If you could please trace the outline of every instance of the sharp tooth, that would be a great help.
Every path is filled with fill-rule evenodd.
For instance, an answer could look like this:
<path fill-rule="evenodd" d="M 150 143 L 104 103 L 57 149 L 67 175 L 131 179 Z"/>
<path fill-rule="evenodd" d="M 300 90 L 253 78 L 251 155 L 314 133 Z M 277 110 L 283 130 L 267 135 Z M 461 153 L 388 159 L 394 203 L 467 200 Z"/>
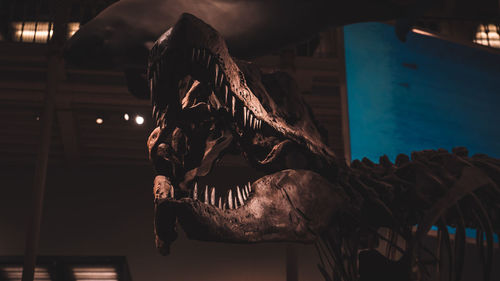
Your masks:
<path fill-rule="evenodd" d="M 218 204 L 218 208 L 221 209 L 222 209 L 222 199 L 223 198 L 219 197 Z"/>
<path fill-rule="evenodd" d="M 235 108 L 236 100 L 234 96 L 232 96 L 232 114 L 234 118 L 235 115 Z"/>
<path fill-rule="evenodd" d="M 237 209 L 238 207 L 238 201 L 236 195 L 234 198 L 234 209 Z"/>
<path fill-rule="evenodd" d="M 203 49 L 202 52 L 200 60 L 200 62 L 202 65 L 205 61 L 205 57 L 206 53 L 205 54 L 205 49 Z"/>
<path fill-rule="evenodd" d="M 254 114 L 250 113 L 249 122 L 249 126 L 252 127 L 253 127 L 253 115 Z"/>
<path fill-rule="evenodd" d="M 217 63 L 215 63 L 215 71 L 214 82 L 214 86 L 218 84 L 217 82 L 218 78 L 217 80 L 219 73 L 219 67 Z"/>
<path fill-rule="evenodd" d="M 206 185 L 204 196 L 204 203 L 208 204 L 209 203 L 208 200 L 208 185 Z"/>
<path fill-rule="evenodd" d="M 227 106 L 228 102 L 228 88 L 226 84 L 225 86 L 225 103 Z"/>
<path fill-rule="evenodd" d="M 253 191 L 252 190 L 252 186 L 251 186 L 250 182 L 248 182 L 249 192 Z"/>
<path fill-rule="evenodd" d="M 160 109 L 156 108 L 155 119 L 156 121 L 157 119 L 157 125 L 158 125 L 161 119 L 160 117 L 161 113 Z"/>
<path fill-rule="evenodd" d="M 224 202 L 222 208 L 223 210 L 227 209 L 227 202 Z"/>
<path fill-rule="evenodd" d="M 208 68 L 209 67 L 212 56 L 211 54 L 207 54 L 208 58 L 207 59 L 207 63 L 206 67 Z"/>
<path fill-rule="evenodd" d="M 196 61 L 199 61 L 200 57 L 200 49 L 196 49 Z"/>
<path fill-rule="evenodd" d="M 197 183 L 196 181 L 194 186 L 193 193 L 193 199 L 196 200 L 197 200 L 198 197 L 197 196 L 198 191 L 197 187 Z"/>
<path fill-rule="evenodd" d="M 215 106 L 217 110 L 221 108 L 222 106 L 219 101 L 217 97 L 214 92 L 213 90 L 211 93 L 210 99 L 211 98 L 215 104 Z"/>
<path fill-rule="evenodd" d="M 244 201 L 246 201 L 248 196 L 247 195 L 243 187 L 241 190 L 241 193 Z"/>
<path fill-rule="evenodd" d="M 152 116 L 157 122 L 156 117 L 156 113 L 157 109 L 156 105 L 153 105 L 152 112 Z"/>
<path fill-rule="evenodd" d="M 160 128 L 163 129 L 166 127 L 166 121 L 165 117 L 166 113 L 164 112 L 160 115 L 159 124 Z"/>
<path fill-rule="evenodd" d="M 244 114 L 243 116 L 243 120 L 244 126 L 246 126 L 247 112 L 247 108 L 245 107 L 243 107 Z"/>
<path fill-rule="evenodd" d="M 218 83 L 219 88 L 222 84 L 222 82 L 224 78 L 224 74 L 221 72 L 219 76 L 220 77 Z"/>
<path fill-rule="evenodd" d="M 237 195 L 240 206 L 244 205 L 244 202 L 243 197 L 241 193 L 241 191 L 238 185 L 237 187 Z"/>
<path fill-rule="evenodd" d="M 171 199 L 172 197 L 174 200 L 175 197 L 174 192 L 174 188 L 173 186 L 170 190 Z"/>
<path fill-rule="evenodd" d="M 244 193 L 248 199 L 249 196 L 249 192 L 247 184 L 246 186 L 245 184 Z"/>
<path fill-rule="evenodd" d="M 191 61 L 194 62 L 195 56 L 195 48 L 193 48 L 192 51 L 192 56 Z"/>
<path fill-rule="evenodd" d="M 215 188 L 214 186 L 211 190 L 210 199 L 210 203 L 211 205 L 215 205 Z"/>
<path fill-rule="evenodd" d="M 229 209 L 233 209 L 233 201 L 232 194 L 232 190 L 229 190 L 228 195 L 227 204 L 228 202 L 228 207 Z"/>

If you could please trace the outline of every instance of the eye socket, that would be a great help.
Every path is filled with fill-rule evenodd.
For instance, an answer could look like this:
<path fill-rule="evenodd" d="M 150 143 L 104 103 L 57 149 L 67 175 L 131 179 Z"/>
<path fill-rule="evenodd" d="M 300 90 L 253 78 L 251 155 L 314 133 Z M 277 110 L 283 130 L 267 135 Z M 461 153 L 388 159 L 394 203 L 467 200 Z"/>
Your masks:
<path fill-rule="evenodd" d="M 214 126 L 211 128 L 210 128 L 209 132 L 209 136 L 207 136 L 211 139 L 217 139 L 221 137 L 222 137 L 222 133 L 221 130 L 220 130 Z"/>

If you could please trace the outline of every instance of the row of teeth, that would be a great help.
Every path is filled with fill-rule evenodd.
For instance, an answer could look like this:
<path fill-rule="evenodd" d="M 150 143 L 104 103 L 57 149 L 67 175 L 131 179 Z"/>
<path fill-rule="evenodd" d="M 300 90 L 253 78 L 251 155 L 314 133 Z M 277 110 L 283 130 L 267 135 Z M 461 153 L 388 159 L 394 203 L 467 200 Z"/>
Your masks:
<path fill-rule="evenodd" d="M 252 191 L 251 183 L 247 183 L 243 189 L 236 185 L 236 190 L 234 193 L 230 188 L 225 199 L 221 197 L 216 198 L 216 187 L 209 188 L 207 184 L 205 187 L 204 192 L 202 192 L 203 202 L 206 204 L 212 205 L 224 210 L 227 209 L 236 209 L 244 205 L 248 199 Z M 195 200 L 199 200 L 198 197 L 198 185 L 199 184 L 195 183 L 193 190 L 192 198 Z"/>
<path fill-rule="evenodd" d="M 213 58 L 212 54 L 204 49 L 192 48 L 191 61 L 200 65 L 208 69 L 212 66 L 213 82 L 214 87 L 218 88 L 220 91 L 224 93 L 224 99 L 227 106 L 227 110 L 231 109 L 232 116 L 236 118 L 237 111 L 236 104 L 238 100 L 235 96 L 231 94 L 228 87 L 225 82 L 225 78 L 224 73 L 220 71 L 220 67 L 216 59 L 211 65 Z M 255 130 L 262 128 L 262 120 L 257 119 L 251 111 L 243 104 L 243 113 L 242 117 L 244 126 L 252 128 Z M 229 105 L 229 96 L 231 97 L 230 100 L 231 103 Z"/>

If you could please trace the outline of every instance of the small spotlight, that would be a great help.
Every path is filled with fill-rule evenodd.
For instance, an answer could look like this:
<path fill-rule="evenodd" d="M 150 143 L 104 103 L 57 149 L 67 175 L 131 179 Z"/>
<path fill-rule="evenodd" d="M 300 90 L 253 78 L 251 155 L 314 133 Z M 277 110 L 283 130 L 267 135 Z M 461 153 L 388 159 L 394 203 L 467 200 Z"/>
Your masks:
<path fill-rule="evenodd" d="M 130 117 L 128 113 L 126 113 L 123 115 L 123 119 L 126 121 L 129 121 Z"/>
<path fill-rule="evenodd" d="M 135 119 L 135 121 L 138 125 L 142 125 L 144 122 L 144 118 L 142 117 L 143 116 L 137 115 Z"/>
<path fill-rule="evenodd" d="M 35 119 L 37 121 L 41 120 L 40 119 L 40 116 L 36 116 Z"/>
<path fill-rule="evenodd" d="M 96 123 L 100 125 L 101 123 L 102 125 L 104 120 L 102 118 L 98 117 L 96 120 Z"/>

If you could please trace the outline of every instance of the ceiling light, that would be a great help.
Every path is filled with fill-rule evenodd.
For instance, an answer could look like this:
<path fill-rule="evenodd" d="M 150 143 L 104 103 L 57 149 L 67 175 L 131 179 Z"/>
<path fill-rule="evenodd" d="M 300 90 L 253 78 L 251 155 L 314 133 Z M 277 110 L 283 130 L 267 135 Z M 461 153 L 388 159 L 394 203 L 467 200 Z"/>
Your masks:
<path fill-rule="evenodd" d="M 130 117 L 128 113 L 126 113 L 123 115 L 123 119 L 126 121 L 129 121 Z"/>
<path fill-rule="evenodd" d="M 69 38 L 73 36 L 79 29 L 80 27 L 80 23 L 78 22 L 69 22 L 67 25 L 67 33 L 68 31 L 67 37 Z"/>
<path fill-rule="evenodd" d="M 138 125 L 142 125 L 144 122 L 144 118 L 142 117 L 143 116 L 137 115 L 135 119 L 135 121 Z"/>
<path fill-rule="evenodd" d="M 13 40 L 17 42 L 26 42 L 41 43 L 45 43 L 52 38 L 53 32 L 53 23 L 49 22 L 37 21 L 26 21 L 22 22 L 13 22 L 11 23 L 13 30 Z M 67 38 L 70 38 L 80 27 L 80 22 L 69 22 L 67 25 Z"/>
<path fill-rule="evenodd" d="M 101 123 L 102 125 L 104 120 L 102 118 L 98 117 L 97 119 L 96 117 L 96 123 L 100 125 Z"/>
<path fill-rule="evenodd" d="M 74 280 L 78 281 L 82 280 L 89 281 L 96 281 L 100 280 L 113 281 L 118 281 L 118 274 L 115 268 L 110 266 L 88 266 L 90 267 L 77 266 L 72 269 L 73 273 Z"/>
<path fill-rule="evenodd" d="M 2 277 L 6 277 L 6 280 L 21 280 L 23 271 L 23 267 L 21 266 L 1 266 L 0 269 L 0 276 Z M 34 280 L 37 281 L 49 281 L 51 280 L 50 275 L 47 268 L 43 267 L 36 267 L 34 271 Z"/>
<path fill-rule="evenodd" d="M 500 25 L 492 24 L 480 24 L 477 28 L 475 36 L 473 40 L 474 43 L 478 44 L 492 47 L 496 48 L 500 48 Z"/>

